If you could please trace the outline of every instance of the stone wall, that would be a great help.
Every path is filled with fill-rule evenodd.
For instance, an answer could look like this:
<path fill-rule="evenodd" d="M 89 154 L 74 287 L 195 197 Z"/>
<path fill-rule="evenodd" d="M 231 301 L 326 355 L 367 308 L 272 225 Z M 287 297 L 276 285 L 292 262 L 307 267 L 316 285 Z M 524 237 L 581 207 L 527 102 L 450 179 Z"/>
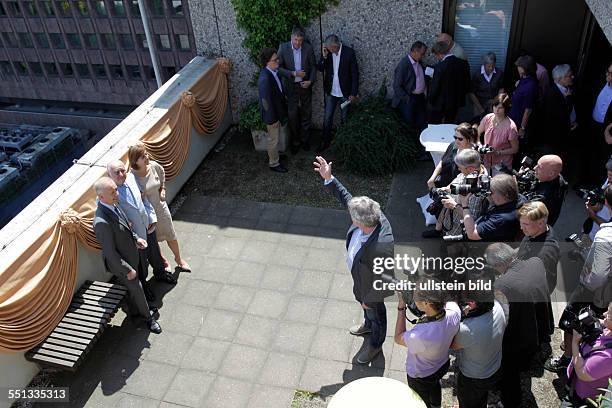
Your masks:
<path fill-rule="evenodd" d="M 610 0 L 586 0 L 586 2 L 608 40 L 612 45 L 612 5 Z"/>
<path fill-rule="evenodd" d="M 355 48 L 360 68 L 360 94 L 365 95 L 376 92 L 386 76 L 388 87 L 393 78 L 393 71 L 400 58 L 407 52 L 414 41 L 420 40 L 430 44 L 434 41 L 435 34 L 441 30 L 443 0 L 340 0 L 339 5 L 328 10 L 320 19 L 316 18 L 306 27 L 307 37 L 314 46 L 316 59 L 320 57 L 321 31 L 324 37 L 329 34 L 336 33 L 344 43 Z M 231 59 L 233 68 L 230 79 L 230 95 L 234 121 L 238 120 L 240 110 L 250 101 L 257 97 L 257 89 L 249 84 L 258 69 L 249 59 L 248 52 L 242 45 L 245 34 L 236 27 L 235 12 L 230 0 L 188 0 L 198 54 L 209 56 L 225 56 Z M 314 89 L 313 110 L 313 122 L 316 127 L 321 127 L 323 111 L 321 75 L 320 74 Z M 269 45 L 277 47 L 278 43 Z"/>

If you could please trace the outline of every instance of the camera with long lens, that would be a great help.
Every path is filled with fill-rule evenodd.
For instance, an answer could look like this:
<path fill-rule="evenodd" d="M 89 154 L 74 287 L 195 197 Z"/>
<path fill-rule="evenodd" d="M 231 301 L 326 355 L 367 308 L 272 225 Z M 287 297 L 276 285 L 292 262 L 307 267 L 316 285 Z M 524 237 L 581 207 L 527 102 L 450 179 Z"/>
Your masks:
<path fill-rule="evenodd" d="M 565 309 L 560 319 L 559 326 L 564 331 L 569 332 L 575 330 L 582 335 L 582 342 L 591 345 L 600 337 L 603 332 L 602 326 L 599 320 L 593 311 L 589 307 L 585 307 L 577 314 L 569 308 Z"/>
<path fill-rule="evenodd" d="M 599 188 L 597 188 L 590 190 L 585 189 L 581 189 L 576 193 L 580 197 L 591 206 L 595 206 L 596 205 L 605 203 L 605 197 L 603 189 Z"/>
<path fill-rule="evenodd" d="M 501 163 L 498 167 L 499 171 L 516 177 L 519 193 L 523 194 L 528 200 L 534 200 L 543 198 L 535 193 L 538 182 L 535 172 L 533 169 L 534 161 L 527 156 L 524 156 L 520 163 L 522 171 L 517 171 L 508 167 L 505 163 Z"/>
<path fill-rule="evenodd" d="M 408 308 L 414 316 L 421 317 L 424 313 L 418 309 L 413 299 L 412 292 L 407 290 L 402 290 L 404 291 L 399 291 L 402 297 Z M 400 286 L 401 282 L 398 279 L 391 275 L 384 272 L 381 276 L 381 280 L 386 283 L 393 283 Z"/>
<path fill-rule="evenodd" d="M 463 183 L 453 184 L 450 185 L 450 190 L 451 194 L 464 195 L 472 194 L 480 196 L 486 196 L 490 194 L 490 179 L 488 175 L 484 174 L 468 174 L 464 179 Z"/>
<path fill-rule="evenodd" d="M 443 206 L 442 200 L 449 197 L 448 191 L 442 188 L 432 188 L 429 193 L 430 198 L 432 199 L 432 203 L 430 203 L 426 210 L 429 214 L 437 216 L 440 212 L 442 210 Z"/>
<path fill-rule="evenodd" d="M 478 146 L 477 150 L 479 154 L 484 155 L 490 153 L 491 153 L 494 151 L 493 147 L 487 144 L 479 146 Z"/>
<path fill-rule="evenodd" d="M 568 258 L 575 261 L 579 261 L 584 262 L 586 258 L 589 248 L 589 246 L 583 242 L 579 235 L 575 233 L 573 233 L 564 239 L 566 240 L 564 241 L 572 243 L 575 245 L 575 248 L 569 251 Z"/>

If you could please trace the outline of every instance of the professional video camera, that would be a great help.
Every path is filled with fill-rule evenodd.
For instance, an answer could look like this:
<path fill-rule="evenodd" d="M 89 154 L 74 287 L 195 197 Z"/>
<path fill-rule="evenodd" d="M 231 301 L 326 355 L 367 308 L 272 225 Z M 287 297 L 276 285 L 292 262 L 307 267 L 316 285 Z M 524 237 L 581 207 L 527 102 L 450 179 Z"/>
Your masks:
<path fill-rule="evenodd" d="M 471 194 L 482 196 L 486 196 L 490 194 L 490 179 L 488 175 L 484 174 L 477 174 L 473 173 L 466 176 L 464 179 L 463 183 L 457 184 L 450 184 L 450 190 L 451 194 L 463 195 L 464 196 Z"/>
<path fill-rule="evenodd" d="M 535 196 L 535 191 L 538 181 L 538 180 L 533 169 L 534 161 L 526 155 L 521 161 L 521 170 L 517 171 L 508 167 L 504 162 L 499 165 L 499 171 L 516 177 L 517 182 L 520 193 L 526 196 L 527 200 L 532 200 L 537 199 L 529 195 Z"/>
<path fill-rule="evenodd" d="M 577 314 L 569 308 L 565 309 L 560 319 L 559 326 L 564 331 L 569 332 L 575 330 L 582 335 L 582 342 L 592 345 L 603 332 L 602 326 L 599 320 L 593 311 L 589 307 L 585 307 Z"/>
<path fill-rule="evenodd" d="M 605 197 L 603 189 L 599 188 L 592 189 L 594 190 L 581 189 L 577 191 L 577 195 L 587 202 L 590 206 L 594 206 L 598 204 L 605 204 Z"/>
<path fill-rule="evenodd" d="M 432 188 L 429 193 L 430 198 L 433 200 L 426 209 L 427 212 L 432 215 L 438 215 L 443 207 L 442 200 L 449 197 L 449 193 L 446 189 L 440 188 Z"/>

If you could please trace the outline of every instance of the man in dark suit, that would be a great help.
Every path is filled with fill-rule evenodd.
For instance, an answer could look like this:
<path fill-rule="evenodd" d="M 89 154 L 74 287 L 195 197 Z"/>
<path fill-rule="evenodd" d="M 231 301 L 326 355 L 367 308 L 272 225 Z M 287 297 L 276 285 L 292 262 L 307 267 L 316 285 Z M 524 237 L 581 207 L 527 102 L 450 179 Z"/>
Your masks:
<path fill-rule="evenodd" d="M 387 327 L 386 312 L 384 297 L 392 293 L 379 290 L 380 274 L 384 273 L 393 275 L 393 269 L 377 271 L 375 266 L 382 267 L 381 260 L 394 257 L 394 240 L 391 225 L 380 209 L 380 205 L 375 201 L 365 196 L 353 197 L 339 181 L 331 175 L 331 162 L 327 163 L 323 157 L 317 155 L 314 169 L 325 181 L 325 188 L 335 196 L 343 206 L 348 209 L 352 222 L 346 236 L 347 264 L 353 279 L 353 293 L 356 299 L 360 304 L 364 312 L 364 323 L 350 328 L 350 334 L 357 335 L 370 334 L 368 347 L 357 356 L 357 362 L 361 364 L 367 364 L 372 361 L 381 350 L 385 339 Z"/>
<path fill-rule="evenodd" d="M 394 93 L 392 103 L 392 108 L 398 108 L 404 120 L 408 125 L 417 130 L 418 134 L 426 127 L 426 101 L 425 96 L 426 88 L 424 71 L 421 62 L 427 51 L 427 47 L 422 41 L 417 41 L 411 46 L 410 53 L 401 59 L 395 70 L 393 86 Z"/>
<path fill-rule="evenodd" d="M 272 48 L 264 48 L 260 54 L 260 62 L 263 67 L 260 73 L 258 84 L 259 99 L 262 118 L 267 127 L 268 139 L 268 149 L 269 167 L 271 171 L 282 173 L 286 173 L 287 169 L 279 162 L 278 142 L 280 135 L 280 131 L 282 124 L 287 118 L 287 109 L 284 89 L 279 76 L 279 60 L 276 50 Z"/>
<path fill-rule="evenodd" d="M 455 56 L 450 51 L 449 43 L 439 41 L 432 48 L 432 52 L 440 62 L 435 65 L 428 96 L 430 108 L 430 115 L 429 122 L 437 124 L 442 123 L 455 123 L 458 110 L 465 105 L 465 98 L 470 89 L 471 80 L 470 75 L 470 70 L 468 62 Z"/>
<path fill-rule="evenodd" d="M 576 114 L 574 106 L 571 87 L 573 84 L 574 77 L 570 65 L 564 64 L 555 66 L 552 71 L 554 84 L 548 88 L 543 100 L 543 105 L 544 119 L 541 133 L 544 138 L 543 142 L 553 146 L 556 154 L 560 155 L 565 163 L 567 162 L 569 151 L 575 143 L 570 143 L 570 132 L 576 128 Z"/>
<path fill-rule="evenodd" d="M 312 105 L 312 86 L 316 79 L 316 63 L 313 49 L 310 43 L 304 41 L 305 33 L 301 27 L 294 27 L 291 36 L 291 41 L 281 44 L 278 51 L 279 63 L 278 72 L 284 77 L 283 86 L 287 96 L 289 125 L 292 137 L 291 146 L 292 153 L 296 154 L 301 146 L 305 151 L 310 150 L 310 136 L 309 131 L 311 123 Z"/>
<path fill-rule="evenodd" d="M 337 35 L 329 35 L 325 40 L 322 51 L 322 55 L 317 66 L 320 71 L 323 72 L 323 81 L 325 98 L 324 129 L 321 144 L 317 147 L 317 152 L 320 153 L 329 147 L 331 142 L 331 133 L 336 106 L 341 103 L 341 115 L 342 123 L 344 123 L 348 109 L 348 103 L 342 109 L 342 105 L 347 101 L 351 103 L 358 99 L 359 73 L 358 65 L 355 53 L 353 49 L 342 44 Z"/>
<path fill-rule="evenodd" d="M 140 316 L 144 318 L 150 331 L 157 334 L 161 333 L 162 329 L 153 316 L 146 300 L 142 285 L 137 272 L 140 259 L 138 249 L 147 249 L 147 240 L 138 237 L 131 227 L 127 216 L 118 205 L 119 194 L 116 185 L 113 180 L 107 177 L 103 177 L 93 184 L 98 198 L 98 204 L 93 224 L 94 231 L 97 239 L 101 245 L 103 260 L 107 271 L 116 276 L 120 284 L 124 285 L 128 290 L 130 306 L 134 308 Z"/>

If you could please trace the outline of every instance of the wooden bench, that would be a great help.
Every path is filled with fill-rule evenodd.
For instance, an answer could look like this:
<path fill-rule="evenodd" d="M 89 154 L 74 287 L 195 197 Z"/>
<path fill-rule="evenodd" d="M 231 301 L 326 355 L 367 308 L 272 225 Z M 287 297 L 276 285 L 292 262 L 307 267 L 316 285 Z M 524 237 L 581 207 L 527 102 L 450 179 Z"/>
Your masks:
<path fill-rule="evenodd" d="M 117 310 L 128 290 L 122 285 L 95 281 L 86 281 L 74 296 L 67 312 L 51 334 L 41 343 L 26 353 L 26 359 L 44 366 L 64 370 L 75 371 L 95 344 Z"/>

